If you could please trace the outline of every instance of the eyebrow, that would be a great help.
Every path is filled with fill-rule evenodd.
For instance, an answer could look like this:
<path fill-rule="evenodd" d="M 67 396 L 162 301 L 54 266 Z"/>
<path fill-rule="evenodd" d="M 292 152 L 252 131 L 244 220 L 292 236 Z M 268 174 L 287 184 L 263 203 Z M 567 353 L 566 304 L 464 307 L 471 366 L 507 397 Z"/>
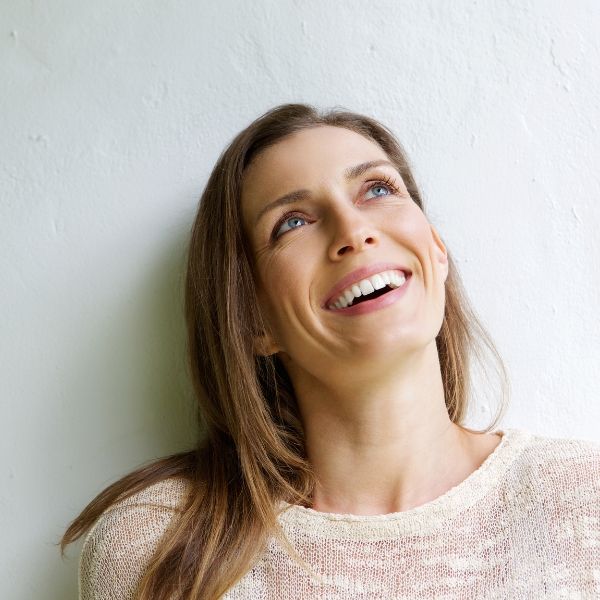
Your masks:
<path fill-rule="evenodd" d="M 255 220 L 255 225 L 268 212 L 280 206 L 289 204 L 309 198 L 312 193 L 307 189 L 299 189 L 284 195 L 264 206 L 259 212 Z M 344 176 L 347 181 L 352 180 L 362 175 L 370 169 L 379 166 L 390 166 L 398 172 L 397 166 L 390 161 L 383 159 L 365 162 L 348 168 L 344 171 Z"/>

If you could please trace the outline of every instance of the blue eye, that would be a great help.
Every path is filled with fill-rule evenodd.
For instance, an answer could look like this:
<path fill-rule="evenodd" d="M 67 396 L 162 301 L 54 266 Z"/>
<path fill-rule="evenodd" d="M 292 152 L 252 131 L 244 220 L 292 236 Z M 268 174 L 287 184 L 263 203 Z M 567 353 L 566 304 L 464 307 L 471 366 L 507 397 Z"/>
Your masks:
<path fill-rule="evenodd" d="M 375 197 L 386 195 L 388 195 L 393 192 L 387 187 L 389 186 L 378 183 L 370 187 L 368 192 L 376 190 L 382 190 L 386 193 L 379 193 L 375 192 Z"/>
<path fill-rule="evenodd" d="M 301 226 L 298 222 L 306 221 L 305 219 L 296 215 L 294 215 L 289 217 L 284 221 L 281 224 L 277 229 L 275 233 L 275 238 L 286 232 L 292 229 L 297 228 Z M 293 224 L 286 229 L 284 227 L 291 223 Z"/>

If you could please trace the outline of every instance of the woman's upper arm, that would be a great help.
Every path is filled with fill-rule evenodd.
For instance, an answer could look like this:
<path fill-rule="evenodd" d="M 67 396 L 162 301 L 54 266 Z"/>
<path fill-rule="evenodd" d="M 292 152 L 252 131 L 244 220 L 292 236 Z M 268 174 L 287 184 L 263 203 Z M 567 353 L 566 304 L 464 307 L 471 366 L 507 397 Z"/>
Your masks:
<path fill-rule="evenodd" d="M 82 549 L 79 564 L 79 600 L 134 600 L 135 590 L 146 570 L 150 560 L 175 513 L 172 508 L 150 504 L 129 504 L 112 508 L 100 517 L 86 537 Z"/>

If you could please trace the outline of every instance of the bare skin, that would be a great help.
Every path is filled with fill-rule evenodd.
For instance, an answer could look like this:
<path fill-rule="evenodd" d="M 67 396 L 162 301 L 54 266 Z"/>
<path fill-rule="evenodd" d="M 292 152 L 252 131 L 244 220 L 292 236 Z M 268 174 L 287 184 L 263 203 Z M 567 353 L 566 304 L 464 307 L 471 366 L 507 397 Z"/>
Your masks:
<path fill-rule="evenodd" d="M 368 515 L 405 511 L 433 500 L 464 480 L 492 453 L 500 441 L 498 434 L 477 434 L 463 430 L 450 421 L 445 404 L 439 360 L 435 340 L 443 320 L 448 265 L 446 248 L 437 232 L 408 193 L 399 173 L 390 165 L 374 166 L 348 180 L 346 169 L 367 162 L 389 159 L 379 145 L 345 128 L 324 126 L 301 131 L 268 148 L 251 163 L 244 180 L 242 199 L 243 224 L 253 247 L 259 304 L 270 329 L 254 341 L 258 354 L 279 353 L 293 383 L 305 429 L 307 454 L 318 479 L 311 508 L 325 512 Z M 381 261 L 396 263 L 413 271 L 405 294 L 392 304 L 364 314 L 347 316 L 323 306 L 323 301 L 339 279 L 355 269 Z M 256 220 L 263 208 L 277 198 L 296 190 L 307 190 L 303 198 L 272 209 Z"/>

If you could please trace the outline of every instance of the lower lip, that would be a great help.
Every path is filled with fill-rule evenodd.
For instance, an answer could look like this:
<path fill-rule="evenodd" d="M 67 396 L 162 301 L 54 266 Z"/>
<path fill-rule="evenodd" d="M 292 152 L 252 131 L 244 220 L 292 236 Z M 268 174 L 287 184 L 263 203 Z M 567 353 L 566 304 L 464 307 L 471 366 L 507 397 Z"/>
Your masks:
<path fill-rule="evenodd" d="M 374 299 L 344 308 L 340 309 L 328 309 L 337 314 L 348 316 L 358 315 L 372 312 L 373 311 L 379 310 L 398 301 L 404 294 L 412 278 L 412 273 L 401 286 Z"/>

